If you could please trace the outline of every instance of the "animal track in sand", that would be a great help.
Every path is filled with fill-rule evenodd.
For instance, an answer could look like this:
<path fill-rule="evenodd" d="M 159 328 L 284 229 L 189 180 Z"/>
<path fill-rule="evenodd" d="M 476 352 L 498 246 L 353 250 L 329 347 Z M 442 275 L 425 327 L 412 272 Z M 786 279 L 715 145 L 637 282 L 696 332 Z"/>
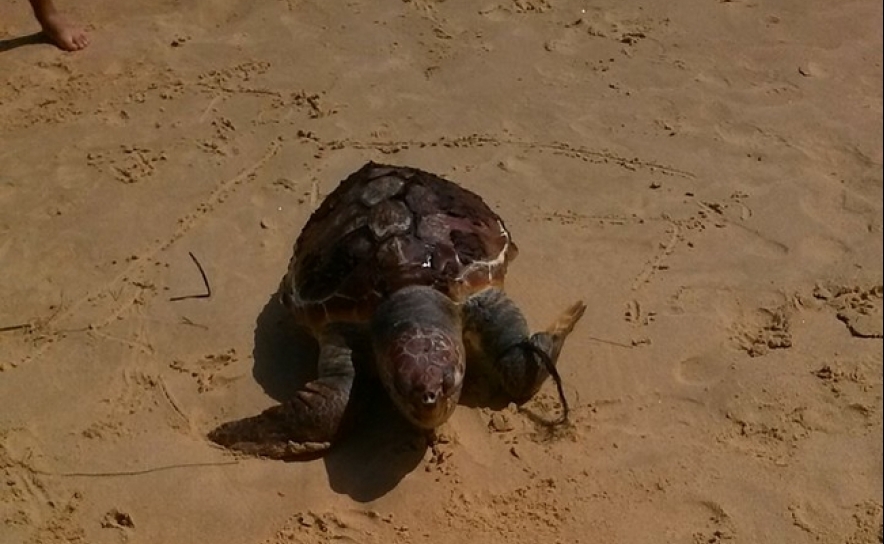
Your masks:
<path fill-rule="evenodd" d="M 595 215 L 569 209 L 548 211 L 535 206 L 537 211 L 532 211 L 528 220 L 554 222 L 560 225 L 581 228 L 656 225 L 665 222 L 666 228 L 656 248 L 632 281 L 631 290 L 636 291 L 651 283 L 659 273 L 671 267 L 670 261 L 680 247 L 694 248 L 703 233 L 710 231 L 712 226 L 718 229 L 734 226 L 741 232 L 759 239 L 762 243 L 752 245 L 762 249 L 764 255 L 782 256 L 787 250 L 782 244 L 765 238 L 744 223 L 752 217 L 752 211 L 744 201 L 749 196 L 744 193 L 736 192 L 722 202 L 698 200 L 693 193 L 687 193 L 682 205 L 689 204 L 689 213 L 664 212 L 654 216 L 605 214 Z M 648 167 L 657 172 L 656 166 Z M 651 188 L 659 187 L 652 182 Z"/>
<path fill-rule="evenodd" d="M 157 163 L 168 160 L 165 151 L 155 151 L 146 147 L 142 147 L 136 144 L 130 145 L 121 145 L 117 151 L 108 153 L 93 152 L 87 153 L 87 164 L 96 168 L 110 173 L 120 182 L 130 184 L 142 181 L 153 176 L 157 169 Z"/>
<path fill-rule="evenodd" d="M 824 301 L 837 312 L 837 318 L 845 324 L 853 336 L 861 338 L 882 338 L 882 326 L 882 314 L 882 284 L 867 287 L 837 285 L 819 283 L 815 288 L 813 293 L 814 297 Z"/>
<path fill-rule="evenodd" d="M 880 395 L 881 391 L 880 362 L 871 358 L 864 361 L 848 361 L 818 362 L 811 376 L 797 376 L 777 370 L 763 368 L 744 360 L 744 371 L 764 372 L 765 376 L 755 381 L 747 379 L 741 384 L 735 381 L 729 389 L 731 393 L 710 398 L 710 402 L 719 406 L 719 413 L 733 425 L 717 436 L 719 442 L 742 452 L 774 463 L 779 466 L 789 465 L 797 453 L 803 451 L 803 444 L 813 435 L 828 435 L 835 439 L 841 436 L 866 437 L 881 425 Z M 815 388 L 814 380 L 821 386 Z"/>
<path fill-rule="evenodd" d="M 667 230 L 668 237 L 658 245 L 658 249 L 648 261 L 644 268 L 633 281 L 631 290 L 637 290 L 651 281 L 658 272 L 669 268 L 668 260 L 675 251 L 678 245 L 683 244 L 690 248 L 694 247 L 697 236 L 711 226 L 718 228 L 734 225 L 760 238 L 765 242 L 764 248 L 773 245 L 777 254 L 783 254 L 787 249 L 781 245 L 766 239 L 752 229 L 741 223 L 751 217 L 751 210 L 742 202 L 746 195 L 741 193 L 733 193 L 727 203 L 697 201 L 698 209 L 695 213 L 683 218 L 675 218 L 664 214 L 660 219 L 666 220 L 671 224 Z M 740 212 L 740 221 L 729 219 L 727 211 L 733 204 L 739 206 Z"/>
<path fill-rule="evenodd" d="M 38 522 L 41 517 L 41 505 L 45 505 L 49 500 L 41 482 L 24 466 L 14 460 L 12 453 L 8 451 L 5 443 L 9 438 L 9 432 L 0 431 L 0 474 L 3 480 L 3 484 L 0 488 L 0 521 L 12 535 L 19 531 L 24 531 L 29 527 Z"/>
<path fill-rule="evenodd" d="M 858 416 L 865 420 L 867 428 L 872 428 L 876 425 L 880 426 L 882 418 L 880 403 L 880 392 L 882 383 L 881 374 L 881 362 L 872 358 L 868 359 L 842 360 L 838 359 L 820 364 L 813 374 L 831 393 L 842 418 L 854 417 Z"/>
<path fill-rule="evenodd" d="M 95 80 L 82 73 L 78 73 L 74 66 L 64 61 L 49 62 L 40 60 L 24 76 L 12 76 L 0 91 L 0 105 L 15 104 L 15 108 L 0 108 L 0 125 L 6 130 L 26 128 L 38 124 L 54 124 L 67 122 L 83 116 L 87 107 L 94 105 L 87 102 L 94 92 Z M 33 92 L 36 86 L 46 90 L 51 99 L 35 103 L 28 100 L 28 96 L 41 96 Z M 13 100 L 6 94 L 6 90 L 12 90 Z"/>
<path fill-rule="evenodd" d="M 676 223 L 672 221 L 667 230 L 668 237 L 665 242 L 660 243 L 657 252 L 648 261 L 643 269 L 633 281 L 631 287 L 633 291 L 640 289 L 643 285 L 648 284 L 658 271 L 668 269 L 668 265 L 664 263 L 668 257 L 673 253 L 677 245 L 682 238 L 682 228 Z"/>
<path fill-rule="evenodd" d="M 521 14 L 528 13 L 542 13 L 552 9 L 552 6 L 549 0 L 511 0 L 511 8 L 513 12 Z"/>
<path fill-rule="evenodd" d="M 748 316 L 733 324 L 731 337 L 738 347 L 753 357 L 766 355 L 770 350 L 792 348 L 791 321 L 791 309 L 784 305 L 774 309 L 760 308 Z"/>
<path fill-rule="evenodd" d="M 196 77 L 196 86 L 205 92 L 211 92 L 214 96 L 200 118 L 203 119 L 209 114 L 220 97 L 236 95 L 253 95 L 269 99 L 269 109 L 263 110 L 257 115 L 256 122 L 260 124 L 286 120 L 291 117 L 292 111 L 306 112 L 311 120 L 335 114 L 339 109 L 327 103 L 324 92 L 313 92 L 301 89 L 296 91 L 284 90 L 261 85 L 255 85 L 255 80 L 268 71 L 271 65 L 267 62 L 246 62 L 229 67 L 207 71 Z"/>
<path fill-rule="evenodd" d="M 132 418 L 139 414 L 154 413 L 161 417 L 168 427 L 186 431 L 192 430 L 191 421 L 171 392 L 162 376 L 144 372 L 140 370 L 124 369 L 119 381 L 112 383 L 110 388 L 111 394 L 103 399 L 103 415 L 88 423 L 78 433 L 83 437 L 89 439 L 106 440 L 129 437 L 141 433 L 140 427 L 132 427 Z"/>
<path fill-rule="evenodd" d="M 327 141 L 309 133 L 303 133 L 301 140 L 307 142 L 312 142 L 322 151 L 332 151 L 345 149 L 374 150 L 384 154 L 394 154 L 407 149 L 418 148 L 477 148 L 487 146 L 499 147 L 510 146 L 538 153 L 550 153 L 596 164 L 610 164 L 632 171 L 644 170 L 664 175 L 695 179 L 694 173 L 636 157 L 629 158 L 604 149 L 600 150 L 574 145 L 564 142 L 544 142 L 514 139 L 487 134 L 474 133 L 461 136 L 441 136 L 435 139 L 421 140 L 366 140 L 344 139 Z"/>
<path fill-rule="evenodd" d="M 707 387 L 719 382 L 729 368 L 729 364 L 723 354 L 713 353 L 704 353 L 706 354 L 692 356 L 681 360 L 677 363 L 673 372 L 675 378 L 678 382 L 686 385 Z"/>
<path fill-rule="evenodd" d="M 545 211 L 536 206 L 536 210 L 529 216 L 528 221 L 539 221 L 556 222 L 560 225 L 565 226 L 577 226 L 581 228 L 586 228 L 593 225 L 612 225 L 617 226 L 631 224 L 642 224 L 647 220 L 634 214 L 630 216 L 610 215 L 592 215 L 580 213 L 569 209 L 563 210 Z"/>
<path fill-rule="evenodd" d="M 438 522 L 468 537 L 468 540 L 478 542 L 502 538 L 510 542 L 554 542 L 562 536 L 563 526 L 574 520 L 569 505 L 570 501 L 562 497 L 559 492 L 560 482 L 552 478 L 540 478 L 506 492 L 474 494 L 462 491 L 453 491 L 435 515 L 443 518 Z M 566 482 L 570 489 L 571 482 Z"/>
<path fill-rule="evenodd" d="M 855 529 L 849 537 L 845 540 L 845 544 L 862 544 L 872 542 L 876 542 L 881 543 L 884 539 L 884 527 L 882 527 L 882 503 L 875 501 L 868 501 L 858 504 L 854 507 L 853 520 Z"/>
<path fill-rule="evenodd" d="M 176 359 L 168 366 L 177 371 L 188 375 L 196 382 L 198 393 L 204 393 L 215 389 L 220 386 L 224 386 L 235 380 L 237 377 L 225 376 L 224 371 L 232 364 L 238 361 L 238 357 L 235 348 L 231 348 L 225 352 L 218 354 L 209 354 L 195 361 L 185 362 Z"/>
<path fill-rule="evenodd" d="M 326 512 L 306 511 L 293 514 L 273 536 L 262 541 L 262 544 L 312 544 L 320 542 L 403 543 L 412 541 L 413 535 L 409 526 L 394 519 L 393 514 L 382 514 L 373 510 L 357 510 L 342 512 Z"/>
<path fill-rule="evenodd" d="M 280 140 L 273 140 L 268 145 L 264 154 L 249 166 L 241 170 L 236 176 L 219 182 L 215 187 L 193 211 L 184 215 L 177 220 L 177 227 L 165 239 L 159 239 L 143 248 L 128 259 L 128 263 L 116 276 L 65 307 L 46 324 L 42 343 L 38 345 L 27 355 L 9 366 L 15 368 L 41 356 L 49 346 L 72 330 L 77 331 L 99 330 L 115 321 L 134 305 L 146 303 L 147 299 L 155 297 L 157 291 L 143 287 L 150 284 L 151 265 L 159 254 L 167 250 L 235 193 L 240 186 L 254 179 L 258 171 L 277 154 L 281 146 Z M 86 305 L 96 306 L 104 305 L 104 316 L 91 322 L 68 327 L 64 330 L 52 327 L 52 322 L 57 323 L 76 318 Z"/>
<path fill-rule="evenodd" d="M 84 542 L 86 534 L 84 528 L 74 519 L 78 517 L 78 509 L 83 496 L 80 492 L 72 492 L 67 499 L 59 501 L 49 501 L 49 506 L 47 519 L 37 527 L 28 541 L 39 543 L 55 543 Z"/>
<path fill-rule="evenodd" d="M 3 484 L 0 488 L 0 535 L 11 537 L 9 541 L 48 542 L 81 542 L 85 537 L 84 529 L 74 520 L 83 494 L 45 480 L 30 464 L 29 458 L 39 454 L 39 450 L 27 432 L 0 431 L 0 475 L 3 479 Z"/>
<path fill-rule="evenodd" d="M 766 459 L 780 466 L 785 466 L 794 455 L 800 442 L 808 438 L 814 429 L 805 421 L 803 407 L 790 407 L 781 401 L 772 400 L 761 402 L 755 407 L 740 405 L 733 407 L 724 415 L 734 426 L 718 435 L 718 441 L 732 446 L 750 455 Z"/>
<path fill-rule="evenodd" d="M 310 92 L 302 90 L 285 93 L 281 93 L 273 98 L 270 104 L 270 111 L 279 112 L 275 115 L 270 115 L 263 111 L 258 114 L 257 123 L 263 123 L 284 121 L 292 117 L 294 111 L 306 112 L 309 119 L 316 119 L 329 116 L 338 113 L 338 106 L 328 105 L 324 92 Z"/>
<path fill-rule="evenodd" d="M 595 8 L 586 11 L 578 21 L 570 26 L 585 29 L 586 33 L 590 36 L 610 39 L 628 46 L 633 46 L 646 39 L 658 28 L 668 26 L 669 22 L 668 18 L 657 18 L 645 15 L 639 12 L 627 13 L 619 13 L 615 10 Z"/>
<path fill-rule="evenodd" d="M 277 93 L 261 87 L 255 88 L 245 84 L 268 72 L 272 64 L 265 61 L 250 61 L 223 68 L 209 70 L 198 75 L 196 79 L 196 84 L 203 89 L 210 91 L 219 91 L 227 93 L 243 93 L 247 94 L 272 95 Z"/>
<path fill-rule="evenodd" d="M 722 506 L 718 503 L 710 500 L 700 500 L 692 504 L 707 516 L 707 520 L 706 527 L 696 532 L 692 536 L 692 542 L 695 544 L 722 544 L 736 539 L 736 533 L 733 521 Z"/>
<path fill-rule="evenodd" d="M 231 142 L 237 129 L 231 120 L 222 116 L 218 116 L 210 122 L 215 133 L 210 137 L 200 140 L 197 144 L 199 149 L 205 152 L 222 156 L 227 156 L 235 152 L 235 149 L 231 147 Z"/>
<path fill-rule="evenodd" d="M 853 506 L 851 515 L 849 520 L 839 520 L 847 523 L 838 523 L 814 508 L 813 504 L 795 504 L 788 506 L 794 525 L 810 535 L 817 541 L 824 542 L 841 542 L 845 544 L 868 544 L 882 542 L 882 506 L 880 502 L 871 500 L 859 503 Z M 847 528 L 847 535 L 843 532 L 845 524 Z"/>

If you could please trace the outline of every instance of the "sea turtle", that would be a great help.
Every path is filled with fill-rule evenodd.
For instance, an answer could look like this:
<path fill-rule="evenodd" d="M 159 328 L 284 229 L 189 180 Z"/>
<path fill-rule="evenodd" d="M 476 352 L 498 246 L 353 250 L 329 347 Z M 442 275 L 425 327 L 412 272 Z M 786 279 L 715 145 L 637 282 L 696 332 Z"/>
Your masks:
<path fill-rule="evenodd" d="M 318 377 L 295 392 L 292 398 L 253 417 L 223 424 L 208 435 L 214 442 L 241 451 L 276 459 L 327 449 L 338 437 L 356 374 L 348 331 L 355 326 L 365 328 L 370 340 L 374 370 L 398 410 L 417 428 L 433 430 L 450 417 L 460 397 L 467 359 L 484 359 L 505 394 L 517 404 L 531 399 L 551 372 L 555 379 L 563 405 L 563 419 L 567 419 L 567 405 L 555 367 L 563 344 L 586 308 L 582 301 L 573 304 L 545 331 L 531 335 L 522 312 L 503 292 L 505 272 L 518 251 L 501 218 L 476 194 L 438 176 L 418 169 L 369 162 L 342 182 L 321 204 L 303 228 L 279 291 L 281 302 L 319 342 Z"/>

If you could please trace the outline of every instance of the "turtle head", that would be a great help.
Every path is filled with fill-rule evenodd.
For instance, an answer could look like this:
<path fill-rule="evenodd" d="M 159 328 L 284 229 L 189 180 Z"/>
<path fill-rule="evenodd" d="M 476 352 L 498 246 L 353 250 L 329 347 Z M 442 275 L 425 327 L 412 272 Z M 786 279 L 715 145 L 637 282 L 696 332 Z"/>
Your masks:
<path fill-rule="evenodd" d="M 459 314 L 456 305 L 444 295 L 429 287 L 409 287 L 396 292 L 378 308 L 372 321 L 372 337 L 379 376 L 391 398 L 405 417 L 420 428 L 433 429 L 445 422 L 455 409 L 460 396 L 465 368 L 465 351 L 463 346 Z"/>

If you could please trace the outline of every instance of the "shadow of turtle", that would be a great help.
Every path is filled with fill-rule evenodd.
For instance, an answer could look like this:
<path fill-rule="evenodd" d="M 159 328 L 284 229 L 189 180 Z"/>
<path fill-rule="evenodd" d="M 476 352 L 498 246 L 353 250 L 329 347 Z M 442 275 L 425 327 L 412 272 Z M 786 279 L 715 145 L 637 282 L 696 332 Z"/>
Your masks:
<path fill-rule="evenodd" d="M 307 462 L 320 459 L 324 462 L 331 488 L 359 502 L 369 502 L 386 494 L 421 463 L 429 446 L 428 434 L 413 427 L 399 412 L 375 375 L 371 344 L 363 327 L 353 327 L 348 336 L 348 342 L 353 350 L 356 377 L 338 440 L 328 451 L 307 453 L 285 459 L 294 462 Z M 274 294 L 269 299 L 256 320 L 253 355 L 254 359 L 253 376 L 268 396 L 281 403 L 287 401 L 307 382 L 315 378 L 319 346 L 309 332 L 298 326 Z M 460 403 L 466 407 L 502 410 L 510 402 L 482 361 L 473 359 L 469 363 Z M 261 451 L 262 425 L 268 421 L 260 415 L 223 424 L 215 431 L 233 426 L 250 437 L 257 447 L 256 451 Z M 555 424 L 520 406 L 537 427 L 548 427 Z"/>
<path fill-rule="evenodd" d="M 427 446 L 426 438 L 401 416 L 374 375 L 370 344 L 366 338 L 355 334 L 351 341 L 357 373 L 340 440 L 327 453 L 296 458 L 292 462 L 305 462 L 322 458 L 325 464 L 330 485 L 335 492 L 346 494 L 356 501 L 365 502 L 377 499 L 396 487 L 403 477 L 412 471 L 423 459 Z M 297 325 L 274 292 L 256 319 L 253 354 L 254 360 L 253 377 L 267 395 L 279 402 L 288 401 L 301 386 L 315 378 L 319 345 L 308 331 Z"/>
<path fill-rule="evenodd" d="M 478 409 L 484 408 L 494 411 L 501 411 L 513 404 L 518 412 L 524 414 L 540 433 L 547 435 L 553 435 L 561 428 L 563 423 L 560 419 L 545 413 L 538 412 L 526 405 L 528 401 L 520 403 L 515 402 L 506 394 L 487 361 L 476 355 L 472 354 L 468 361 L 463 390 L 459 404 L 469 408 Z"/>
<path fill-rule="evenodd" d="M 253 364 L 252 375 L 268 396 L 279 402 L 283 402 L 291 398 L 296 390 L 309 381 L 316 378 L 316 366 L 319 350 L 318 343 L 307 330 L 297 324 L 279 300 L 278 293 L 273 293 L 257 318 L 254 333 Z"/>
<path fill-rule="evenodd" d="M 477 354 L 470 352 L 468 356 L 462 391 L 459 404 L 471 408 L 486 408 L 496 411 L 506 408 L 511 401 L 504 392 L 490 367 L 489 363 Z"/>
<path fill-rule="evenodd" d="M 413 426 L 400 414 L 377 379 L 370 375 L 358 376 L 351 400 L 351 416 L 347 422 L 341 442 L 332 448 L 324 458 L 325 466 L 332 489 L 359 502 L 368 502 L 378 498 L 395 488 L 401 480 L 418 466 L 424 457 L 428 446 L 427 436 Z"/>

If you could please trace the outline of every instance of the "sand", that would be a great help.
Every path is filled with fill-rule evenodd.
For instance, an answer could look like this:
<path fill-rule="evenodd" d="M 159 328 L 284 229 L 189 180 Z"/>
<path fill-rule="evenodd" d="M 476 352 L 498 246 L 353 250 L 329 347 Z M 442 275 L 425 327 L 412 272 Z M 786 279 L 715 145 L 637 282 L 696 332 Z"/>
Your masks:
<path fill-rule="evenodd" d="M 871 543 L 882 541 L 882 7 L 879 1 L 466 1 L 58 2 L 69 16 L 86 24 L 92 44 L 72 55 L 40 42 L 26 1 L 14 0 L 0 6 L 0 539 L 4 543 L 468 543 Z M 316 347 L 294 332 L 273 298 L 298 232 L 321 198 L 369 159 L 430 169 L 477 192 L 505 218 L 522 252 L 509 271 L 507 289 L 538 329 L 579 297 L 590 307 L 563 352 L 560 368 L 573 409 L 571 427 L 550 432 L 535 419 L 555 416 L 558 405 L 552 383 L 522 409 L 479 400 L 459 406 L 437 445 L 427 449 L 381 400 L 355 433 L 324 458 L 290 463 L 235 456 L 204 437 L 217 424 L 251 415 L 286 398 L 309 373 Z M 191 253 L 202 263 L 212 296 L 169 300 L 205 292 Z"/>

